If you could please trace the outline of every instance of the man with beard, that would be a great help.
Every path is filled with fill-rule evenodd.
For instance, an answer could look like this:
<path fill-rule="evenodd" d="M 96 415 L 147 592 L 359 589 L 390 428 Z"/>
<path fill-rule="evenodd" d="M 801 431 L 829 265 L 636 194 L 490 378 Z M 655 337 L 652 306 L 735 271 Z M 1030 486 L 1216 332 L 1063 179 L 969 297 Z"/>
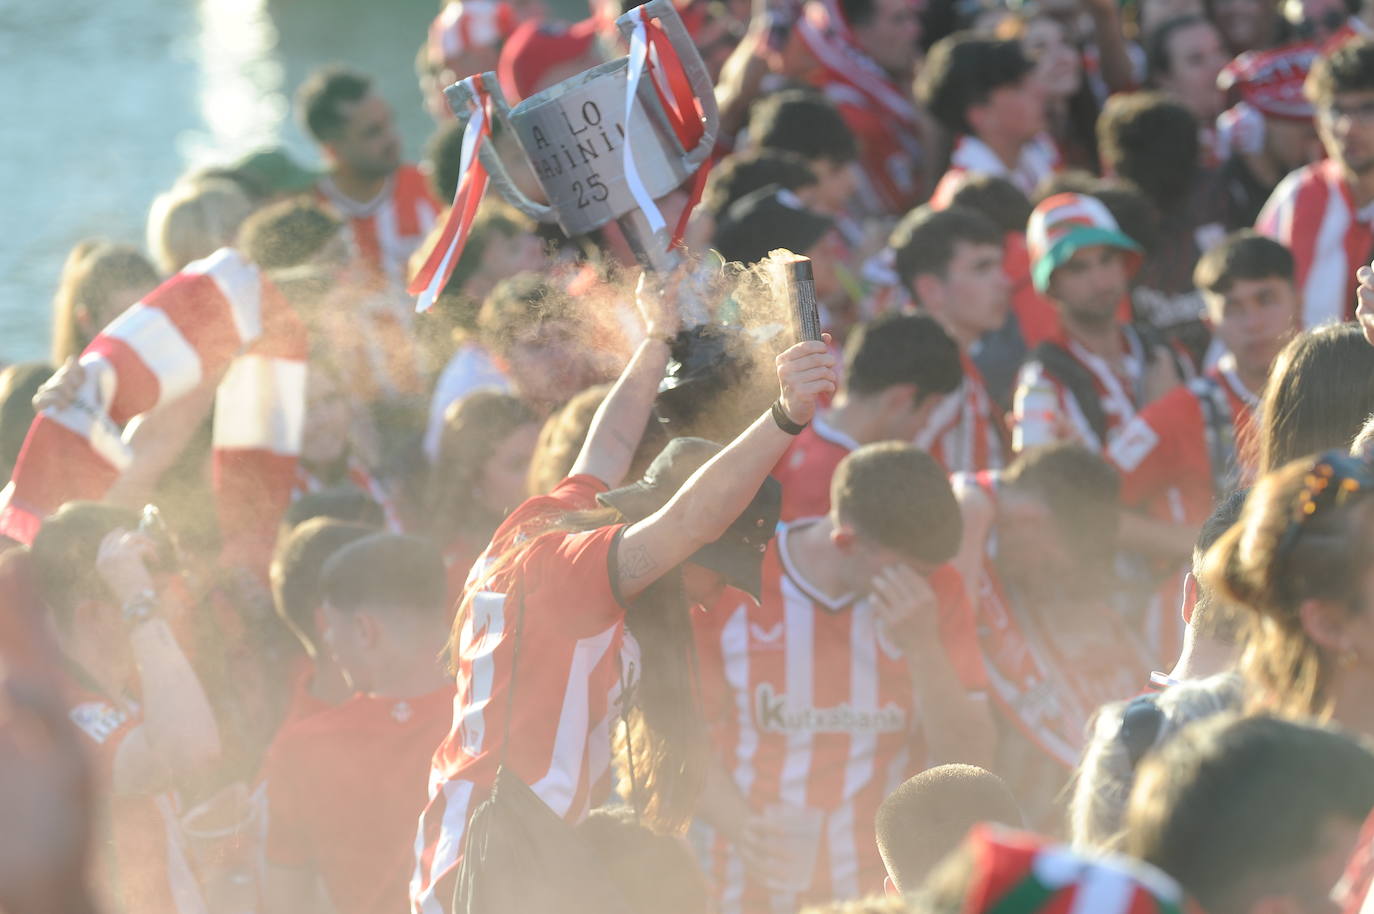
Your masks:
<path fill-rule="evenodd" d="M 1304 301 L 1303 325 L 1310 328 L 1332 320 L 1351 320 L 1355 302 L 1355 268 L 1369 260 L 1374 246 L 1374 41 L 1356 37 L 1314 63 L 1303 89 L 1316 110 L 1317 132 L 1328 158 L 1292 173 L 1279 184 L 1260 215 L 1255 228 L 1292 249 L 1295 261 L 1295 277 Z"/>
<path fill-rule="evenodd" d="M 1066 193 L 1049 197 L 1033 210 L 1027 233 L 1035 288 L 1053 301 L 1060 316 L 1060 329 L 1035 350 L 1020 372 L 1014 402 L 1013 449 L 1017 451 L 1062 440 L 1078 440 L 1097 452 L 1105 448 L 1137 411 L 1179 382 L 1179 370 L 1168 350 L 1144 330 L 1117 321 L 1130 278 L 1141 262 L 1139 245 L 1123 233 L 1100 200 L 1084 194 Z"/>
<path fill-rule="evenodd" d="M 307 132 L 315 140 L 328 164 L 327 174 L 317 183 L 317 195 L 348 221 L 353 247 L 372 271 L 379 285 L 405 286 L 407 260 L 432 228 L 440 208 L 419 168 L 401 161 L 401 143 L 390 104 L 374 91 L 371 80 L 363 74 L 339 68 L 329 68 L 314 73 L 298 90 L 297 109 Z"/>

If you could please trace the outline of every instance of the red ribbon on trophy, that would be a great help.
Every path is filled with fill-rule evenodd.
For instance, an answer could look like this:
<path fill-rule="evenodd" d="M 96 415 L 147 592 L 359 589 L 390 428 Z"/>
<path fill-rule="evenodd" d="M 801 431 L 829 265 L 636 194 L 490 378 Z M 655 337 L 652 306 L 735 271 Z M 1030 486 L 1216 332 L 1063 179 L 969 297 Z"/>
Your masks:
<path fill-rule="evenodd" d="M 694 149 L 704 133 L 701 109 L 685 69 L 664 30 L 653 21 L 644 7 L 640 7 L 631 42 L 629 77 L 627 85 L 626 132 L 630 137 L 630 119 L 641 73 L 647 69 L 653 87 L 671 127 L 684 149 Z M 656 231 L 665 225 L 662 216 L 640 181 L 633 161 L 632 143 L 626 143 L 624 152 L 626 177 L 632 193 Z M 673 231 L 670 248 L 680 244 L 691 214 L 701 197 L 713 161 L 708 157 L 692 178 L 689 187 L 689 199 Z"/>
<path fill-rule="evenodd" d="M 485 193 L 488 183 L 488 172 L 480 160 L 479 147 L 491 137 L 492 106 L 490 97 L 480 80 L 469 77 L 463 81 L 478 101 L 465 127 L 460 160 L 460 177 L 452 205 L 446 217 L 441 234 L 428 258 L 409 284 L 407 292 L 418 296 L 416 310 L 422 312 L 429 310 L 448 281 L 461 256 L 478 207 Z"/>

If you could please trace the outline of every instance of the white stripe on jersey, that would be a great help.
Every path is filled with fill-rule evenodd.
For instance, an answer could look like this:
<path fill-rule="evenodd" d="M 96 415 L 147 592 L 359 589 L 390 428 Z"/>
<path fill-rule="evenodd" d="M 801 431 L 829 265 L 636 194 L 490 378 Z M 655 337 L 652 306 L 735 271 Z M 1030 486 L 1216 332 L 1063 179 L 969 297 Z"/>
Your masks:
<path fill-rule="evenodd" d="M 473 757 L 481 755 L 485 744 L 485 710 L 491 699 L 495 672 L 495 651 L 504 639 L 505 620 L 504 616 L 505 594 L 483 591 L 474 595 L 460 638 L 460 656 L 471 665 L 467 704 L 463 711 L 458 728 L 464 752 Z"/>
<path fill-rule="evenodd" d="M 721 638 L 723 657 L 724 675 L 735 698 L 739 738 L 737 745 L 733 779 L 742 796 L 747 797 L 752 789 L 754 777 L 754 756 L 758 746 L 757 734 L 751 721 L 753 696 L 750 689 L 749 642 L 747 611 L 742 603 L 736 608 L 722 628 Z M 728 858 L 727 869 L 721 891 L 722 914 L 731 914 L 739 909 L 745 888 L 745 873 L 739 854 L 731 853 Z"/>
<path fill-rule="evenodd" d="M 879 734 L 875 729 L 849 734 L 849 755 L 845 769 L 843 804 L 832 814 L 830 822 L 829 857 L 832 896 L 837 898 L 858 897 L 861 893 L 857 878 L 859 867 L 858 849 L 855 845 L 854 812 L 854 798 L 864 786 L 876 780 L 877 774 L 874 768 L 877 755 Z M 850 632 L 850 702 L 855 708 L 881 707 L 878 677 L 879 663 L 876 613 L 855 607 Z M 841 874 L 841 881 L 835 881 L 835 874 Z"/>
<path fill-rule="evenodd" d="M 589 694 L 587 689 L 571 687 L 564 690 L 564 698 L 549 767 L 545 776 L 529 786 L 559 817 L 566 817 L 576 797 L 580 781 L 584 777 L 588 785 L 593 784 L 602 772 L 583 771 L 583 761 L 590 727 Z M 567 679 L 569 684 L 591 682 L 593 671 L 608 651 L 620 626 L 616 624 L 593 637 L 579 640 L 574 650 Z"/>
<path fill-rule="evenodd" d="M 157 406 L 168 403 L 193 389 L 202 380 L 202 367 L 200 354 L 186 339 L 161 308 L 138 303 L 125 312 L 103 331 L 103 335 L 121 341 L 130 348 L 157 380 L 159 385 Z"/>
<path fill-rule="evenodd" d="M 1340 187 L 1328 179 L 1328 201 L 1314 245 L 1313 260 L 1303 291 L 1304 327 L 1311 328 L 1327 322 L 1343 320 L 1348 306 L 1345 297 L 1350 274 L 1358 265 L 1349 265 L 1344 238 L 1351 227 L 1352 215 Z"/>
<path fill-rule="evenodd" d="M 785 575 L 779 584 L 784 606 L 786 702 L 788 709 L 814 707 L 814 619 L 816 611 L 810 596 L 802 591 L 790 576 Z M 807 790 L 812 764 L 813 729 L 806 727 L 795 727 L 786 736 L 787 752 L 780 778 L 780 801 L 787 805 L 805 808 L 808 804 Z"/>

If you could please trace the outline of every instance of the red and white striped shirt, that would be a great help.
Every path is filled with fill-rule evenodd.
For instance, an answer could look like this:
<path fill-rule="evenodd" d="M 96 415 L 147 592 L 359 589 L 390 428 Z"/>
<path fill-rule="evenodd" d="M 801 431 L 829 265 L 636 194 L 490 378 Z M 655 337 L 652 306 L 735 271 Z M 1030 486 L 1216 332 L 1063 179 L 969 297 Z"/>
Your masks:
<path fill-rule="evenodd" d="M 762 603 L 739 598 L 693 616 L 701 668 L 703 704 L 717 755 L 754 812 L 775 804 L 821 811 L 824 815 L 819 855 L 810 889 L 793 898 L 771 898 L 763 886 L 747 878 L 742 862 L 722 837 L 712 848 L 712 868 L 721 912 L 768 911 L 881 891 L 884 870 L 875 846 L 874 817 L 885 796 L 925 764 L 918 706 L 906 661 L 864 598 L 830 599 L 815 589 L 792 563 L 788 551 L 789 532 L 814 521 L 801 521 L 783 528 L 764 556 Z M 957 572 L 945 566 L 929 579 L 940 601 L 940 633 L 951 662 L 967 686 L 982 692 L 985 684 L 972 613 Z"/>
<path fill-rule="evenodd" d="M 615 594 L 610 573 L 610 554 L 624 526 L 618 524 L 578 533 L 538 531 L 563 513 L 594 508 L 605 484 L 587 475 L 566 479 L 549 494 L 527 500 L 503 522 L 481 562 L 494 571 L 475 577 L 465 594 L 456 656 L 457 683 L 452 730 L 435 753 L 429 783 L 429 803 L 420 819 L 416 842 L 417 866 L 411 882 L 411 907 L 416 914 L 442 914 L 448 909 L 469 815 L 488 794 L 500 765 L 520 777 L 556 814 L 576 823 L 610 790 L 611 734 L 622 686 L 622 646 L 632 667 L 635 648 L 624 627 L 624 611 Z M 518 672 L 513 671 L 516 634 L 522 607 L 524 615 Z M 508 567 L 492 566 L 513 548 L 524 549 Z"/>
<path fill-rule="evenodd" d="M 950 474 L 1002 468 L 1007 447 L 1005 427 L 987 390 L 980 371 L 967 353 L 961 353 L 964 375 L 960 387 L 944 397 L 931 414 L 924 427 L 914 440 L 914 445 L 930 453 Z"/>
<path fill-rule="evenodd" d="M 970 177 L 984 175 L 1005 178 L 1029 196 L 1033 194 L 1044 180 L 1059 171 L 1062 165 L 1059 151 L 1053 140 L 1047 134 L 1040 134 L 1025 144 L 1019 152 L 1016 167 L 1010 167 L 982 140 L 970 134 L 959 137 L 951 156 L 950 166 L 939 181 L 929 203 L 934 209 L 948 208 L 950 200 Z"/>
<path fill-rule="evenodd" d="M 1304 327 L 1311 328 L 1327 322 L 1353 320 L 1356 288 L 1355 273 L 1358 267 L 1369 262 L 1374 251 L 1374 203 L 1358 210 L 1339 165 L 1329 158 L 1292 172 L 1278 185 L 1261 212 L 1255 226 L 1259 232 L 1289 247 L 1295 260 L 1295 281 L 1302 294 Z"/>
<path fill-rule="evenodd" d="M 823 415 L 818 415 L 794 440 L 770 474 L 782 485 L 783 495 L 780 519 L 785 523 L 799 518 L 822 516 L 829 512 L 831 480 L 838 465 L 850 453 L 861 445 L 851 437 L 828 424 Z"/>
<path fill-rule="evenodd" d="M 1058 428 L 1066 418 L 1087 446 L 1101 451 L 1122 427 L 1133 418 L 1139 406 L 1148 356 L 1138 335 L 1131 327 L 1122 326 L 1122 334 L 1128 351 L 1123 363 L 1125 374 L 1118 374 L 1108 362 L 1062 332 L 1053 340 L 1090 373 L 1106 419 L 1107 441 L 1102 440 L 1089 422 L 1085 412 L 1068 386 L 1048 372 L 1042 362 L 1033 358 L 1023 365 L 1019 374 L 1014 400 L 1015 439 L 1018 451 L 1052 443 L 1060 439 Z"/>
<path fill-rule="evenodd" d="M 403 289 L 407 283 L 409 258 L 427 236 L 437 220 L 441 207 L 433 195 L 426 178 L 415 165 L 402 165 L 387 179 L 383 188 L 372 200 L 360 203 L 342 193 L 327 175 L 316 185 L 319 198 L 331 206 L 346 220 L 349 237 L 356 254 L 384 284 Z"/>

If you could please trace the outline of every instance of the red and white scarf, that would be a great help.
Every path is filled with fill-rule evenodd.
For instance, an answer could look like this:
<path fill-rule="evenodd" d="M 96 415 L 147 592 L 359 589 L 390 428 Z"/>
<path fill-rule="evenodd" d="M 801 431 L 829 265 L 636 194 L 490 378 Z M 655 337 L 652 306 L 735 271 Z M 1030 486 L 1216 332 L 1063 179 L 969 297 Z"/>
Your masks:
<path fill-rule="evenodd" d="M 70 407 L 40 412 L 30 429 L 9 484 L 0 496 L 0 533 L 30 544 L 44 518 L 69 500 L 99 500 L 132 460 L 128 440 L 139 418 L 182 397 L 208 380 L 218 380 L 213 426 L 213 477 L 226 560 L 264 567 L 271 549 L 276 525 L 289 501 L 304 423 L 307 341 L 306 327 L 277 290 L 238 252 L 226 248 L 187 266 L 106 327 L 80 355 L 85 384 Z"/>
<path fill-rule="evenodd" d="M 873 59 L 860 48 L 835 0 L 813 0 L 807 3 L 796 25 L 797 33 L 825 71 L 825 85 L 830 86 L 840 85 L 862 96 L 873 109 L 882 111 L 894 119 L 893 129 L 909 134 L 916 143 L 920 134 L 920 119 L 914 103 Z"/>

